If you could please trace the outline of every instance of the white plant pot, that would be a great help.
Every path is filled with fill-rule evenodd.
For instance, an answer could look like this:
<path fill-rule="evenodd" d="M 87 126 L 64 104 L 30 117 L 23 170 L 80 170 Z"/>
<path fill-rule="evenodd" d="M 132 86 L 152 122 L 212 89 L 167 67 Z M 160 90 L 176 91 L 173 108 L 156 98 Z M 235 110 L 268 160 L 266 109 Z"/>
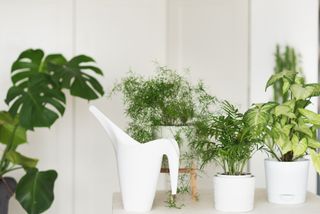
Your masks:
<path fill-rule="evenodd" d="M 214 188 L 214 200 L 215 208 L 220 211 L 227 212 L 246 212 L 252 210 L 254 206 L 255 177 L 252 175 L 243 175 L 239 176 L 227 175 L 217 174 L 219 175 L 214 176 L 213 182 Z"/>
<path fill-rule="evenodd" d="M 306 198 L 307 188 L 308 174 L 309 164 L 309 160 L 305 159 L 301 159 L 293 162 L 282 162 L 272 159 L 265 159 L 265 165 L 266 181 L 268 197 L 268 201 L 272 203 L 281 204 L 300 204 L 305 202 Z"/>
<path fill-rule="evenodd" d="M 155 194 L 163 155 L 168 156 L 169 163 L 171 186 L 171 191 L 174 196 L 177 191 L 178 174 L 179 166 L 179 148 L 177 142 L 173 139 L 159 139 L 143 144 L 138 142 L 133 139 L 118 127 L 95 107 L 91 105 L 90 110 L 99 121 L 107 133 L 107 136 L 112 144 L 115 151 L 117 161 L 122 199 L 124 209 L 129 212 L 147 212 L 151 210 Z"/>

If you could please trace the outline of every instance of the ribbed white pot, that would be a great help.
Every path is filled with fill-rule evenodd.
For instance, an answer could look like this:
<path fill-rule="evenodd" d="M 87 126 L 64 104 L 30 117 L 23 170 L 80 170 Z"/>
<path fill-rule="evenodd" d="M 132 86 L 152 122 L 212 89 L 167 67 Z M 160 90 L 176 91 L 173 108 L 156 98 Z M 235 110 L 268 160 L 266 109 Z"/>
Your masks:
<path fill-rule="evenodd" d="M 214 189 L 214 205 L 217 210 L 225 212 L 246 212 L 252 210 L 254 207 L 254 199 L 255 181 L 255 177 L 252 175 L 240 175 L 242 176 L 224 175 L 219 174 L 214 177 L 213 181 Z"/>
<path fill-rule="evenodd" d="M 268 201 L 272 203 L 281 204 L 300 204 L 305 202 L 306 198 L 308 177 L 309 161 L 308 159 L 301 159 L 296 161 L 290 162 L 282 162 L 272 159 L 265 159 L 266 185 L 267 185 Z"/>

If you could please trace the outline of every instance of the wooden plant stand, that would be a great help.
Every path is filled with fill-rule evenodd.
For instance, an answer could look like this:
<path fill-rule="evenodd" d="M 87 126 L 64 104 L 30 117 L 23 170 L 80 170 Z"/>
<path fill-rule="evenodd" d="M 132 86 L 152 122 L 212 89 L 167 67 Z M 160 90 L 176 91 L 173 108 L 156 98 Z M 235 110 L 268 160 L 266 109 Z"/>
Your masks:
<path fill-rule="evenodd" d="M 197 171 L 196 164 L 193 163 L 192 166 L 192 168 L 181 168 L 179 169 L 179 173 L 190 173 L 190 179 L 191 193 L 192 201 L 197 201 L 198 199 L 197 179 Z M 170 172 L 169 168 L 161 168 L 161 173 L 168 173 Z"/>

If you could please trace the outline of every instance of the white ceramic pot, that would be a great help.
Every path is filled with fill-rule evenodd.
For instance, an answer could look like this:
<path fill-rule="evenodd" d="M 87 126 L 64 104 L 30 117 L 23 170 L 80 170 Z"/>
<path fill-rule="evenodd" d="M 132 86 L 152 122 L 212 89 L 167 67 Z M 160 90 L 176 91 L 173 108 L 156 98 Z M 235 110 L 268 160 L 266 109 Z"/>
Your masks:
<path fill-rule="evenodd" d="M 309 163 L 309 159 L 302 159 L 292 162 L 280 162 L 276 160 L 272 159 L 265 159 L 265 165 L 266 181 L 268 197 L 268 201 L 272 203 L 281 204 L 300 204 L 305 202 L 306 197 L 308 176 Z"/>
<path fill-rule="evenodd" d="M 90 110 L 99 121 L 107 133 L 107 136 L 112 144 L 116 154 L 122 198 L 124 209 L 129 212 L 147 212 L 151 210 L 157 186 L 157 180 L 159 176 L 162 158 L 164 154 L 168 157 L 169 163 L 171 186 L 171 191 L 174 196 L 177 191 L 178 174 L 179 166 L 179 148 L 177 142 L 173 139 L 160 139 L 142 144 L 133 139 L 118 127 L 95 107 L 91 105 Z"/>
<path fill-rule="evenodd" d="M 255 177 L 252 175 L 243 175 L 239 176 L 227 175 L 217 174 L 219 175 L 214 176 L 213 182 L 214 186 L 214 198 L 215 208 L 220 211 L 229 212 L 246 212 L 252 210 L 254 206 Z"/>

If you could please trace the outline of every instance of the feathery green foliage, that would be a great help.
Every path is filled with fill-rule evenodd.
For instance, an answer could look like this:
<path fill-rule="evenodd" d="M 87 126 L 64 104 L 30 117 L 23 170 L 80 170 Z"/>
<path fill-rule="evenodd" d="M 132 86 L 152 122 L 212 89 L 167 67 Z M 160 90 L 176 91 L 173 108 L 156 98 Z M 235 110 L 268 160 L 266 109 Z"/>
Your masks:
<path fill-rule="evenodd" d="M 197 120 L 195 124 L 196 134 L 198 138 L 192 142 L 193 146 L 196 150 L 202 161 L 202 167 L 212 161 L 214 161 L 222 167 L 224 174 L 231 175 L 240 175 L 244 173 L 245 167 L 248 161 L 251 157 L 256 149 L 258 149 L 258 140 L 251 137 L 250 131 L 246 126 L 243 119 L 243 114 L 233 105 L 226 101 L 222 101 L 222 113 L 217 115 L 215 114 L 211 114 Z"/>
<path fill-rule="evenodd" d="M 145 78 L 132 72 L 113 88 L 113 93 L 122 91 L 123 95 L 126 115 L 131 119 L 128 130 L 132 137 L 141 142 L 146 142 L 153 139 L 154 128 L 158 126 L 188 126 L 193 124 L 195 118 L 206 113 L 210 107 L 216 102 L 216 98 L 207 93 L 202 82 L 199 82 L 195 87 L 187 80 L 185 76 L 179 74 L 174 70 L 167 67 L 158 66 L 155 75 L 149 78 Z"/>

